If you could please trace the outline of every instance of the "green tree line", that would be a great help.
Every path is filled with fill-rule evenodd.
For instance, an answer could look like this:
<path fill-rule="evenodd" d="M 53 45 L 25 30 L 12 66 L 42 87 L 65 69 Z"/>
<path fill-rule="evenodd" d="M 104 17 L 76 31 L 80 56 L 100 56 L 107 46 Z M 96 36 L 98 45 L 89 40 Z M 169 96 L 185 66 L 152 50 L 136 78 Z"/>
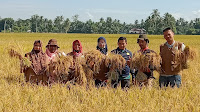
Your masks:
<path fill-rule="evenodd" d="M 23 20 L 23 19 L 14 20 L 13 18 L 0 18 L 0 32 L 25 32 L 46 33 L 82 33 L 109 34 L 129 33 L 129 30 L 133 28 L 145 29 L 147 34 L 162 34 L 162 30 L 167 27 L 171 27 L 176 34 L 189 35 L 200 35 L 200 18 L 197 18 L 193 20 L 189 21 L 184 20 L 184 18 L 180 18 L 176 20 L 171 14 L 167 13 L 165 13 L 162 17 L 159 12 L 158 9 L 154 9 L 150 15 L 145 19 L 147 20 L 141 19 L 143 20 L 136 20 L 132 23 L 128 24 L 124 22 L 120 22 L 120 20 L 114 19 L 110 17 L 105 18 L 100 18 L 98 22 L 95 22 L 90 19 L 85 22 L 79 20 L 79 16 L 78 15 L 74 15 L 71 20 L 68 18 L 65 19 L 63 16 L 58 16 L 53 20 L 42 17 L 44 16 L 34 15 L 30 17 L 32 18 Z"/>

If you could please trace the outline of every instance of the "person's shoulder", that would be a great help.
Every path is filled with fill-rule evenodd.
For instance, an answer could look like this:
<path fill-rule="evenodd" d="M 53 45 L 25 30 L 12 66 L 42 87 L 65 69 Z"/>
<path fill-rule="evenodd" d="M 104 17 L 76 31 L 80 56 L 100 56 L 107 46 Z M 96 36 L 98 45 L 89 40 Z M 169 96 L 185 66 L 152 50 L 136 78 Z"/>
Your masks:
<path fill-rule="evenodd" d="M 164 47 L 166 44 L 166 42 L 162 44 L 161 43 L 160 47 Z"/>
<path fill-rule="evenodd" d="M 143 52 L 145 53 L 157 53 L 155 51 L 151 49 L 148 49 Z"/>
<path fill-rule="evenodd" d="M 132 52 L 130 50 L 126 49 L 127 52 L 132 54 Z"/>
<path fill-rule="evenodd" d="M 177 41 L 175 42 L 179 45 L 185 44 L 182 42 Z"/>
<path fill-rule="evenodd" d="M 25 54 L 25 57 L 27 57 L 31 55 L 31 52 L 29 52 Z"/>
<path fill-rule="evenodd" d="M 117 49 L 113 49 L 112 51 L 111 49 L 111 53 L 116 53 L 117 51 Z"/>

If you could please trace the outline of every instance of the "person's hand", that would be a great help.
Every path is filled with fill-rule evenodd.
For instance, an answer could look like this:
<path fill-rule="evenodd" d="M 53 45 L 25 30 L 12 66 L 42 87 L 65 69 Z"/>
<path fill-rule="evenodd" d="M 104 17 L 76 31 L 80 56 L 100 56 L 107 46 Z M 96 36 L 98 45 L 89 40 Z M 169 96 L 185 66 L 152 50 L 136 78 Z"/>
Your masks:
<path fill-rule="evenodd" d="M 129 60 L 126 61 L 127 64 L 130 68 L 130 62 L 131 58 L 129 56 Z"/>
<path fill-rule="evenodd" d="M 132 79 L 132 84 L 135 85 L 136 85 L 136 81 L 135 80 L 137 79 L 133 78 Z"/>

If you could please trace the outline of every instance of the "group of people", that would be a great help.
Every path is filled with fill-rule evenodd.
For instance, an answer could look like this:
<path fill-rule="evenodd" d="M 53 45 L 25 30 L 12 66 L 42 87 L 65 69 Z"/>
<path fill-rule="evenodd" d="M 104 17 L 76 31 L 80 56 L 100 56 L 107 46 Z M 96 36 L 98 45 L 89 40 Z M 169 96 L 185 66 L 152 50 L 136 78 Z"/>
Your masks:
<path fill-rule="evenodd" d="M 71 56 L 75 59 L 78 57 L 84 57 L 84 55 L 81 42 L 79 40 L 75 40 L 72 45 L 73 51 L 67 54 L 59 52 L 58 49 L 59 47 L 55 39 L 51 39 L 46 46 L 46 50 L 47 51 L 43 52 L 42 47 L 42 43 L 39 39 L 34 42 L 33 48 L 31 52 L 24 55 L 32 62 L 31 67 L 22 67 L 25 69 L 21 70 L 24 72 L 26 81 L 33 83 L 41 83 L 45 84 L 57 82 L 59 80 L 54 71 L 54 67 L 52 63 L 56 62 L 60 56 Z M 171 28 L 167 28 L 163 30 L 163 34 L 166 41 L 164 44 L 160 45 L 161 66 L 161 70 L 159 79 L 159 83 L 160 87 L 166 87 L 170 85 L 172 87 L 176 86 L 180 88 L 181 82 L 181 71 L 180 66 L 177 62 L 176 58 L 174 58 L 174 52 L 177 50 L 184 51 L 185 45 L 182 43 L 174 40 L 174 34 Z M 123 56 L 122 57 L 126 60 L 126 64 L 122 71 L 118 71 L 118 76 L 119 76 L 117 80 L 111 80 L 111 86 L 114 88 L 118 87 L 119 84 L 121 84 L 121 88 L 129 88 L 131 79 L 132 76 L 132 81 L 134 85 L 140 85 L 138 86 L 147 85 L 152 85 L 152 81 L 155 79 L 153 75 L 154 67 L 150 66 L 150 65 L 146 68 L 141 69 L 141 68 L 130 69 L 130 61 L 134 54 L 126 48 L 127 44 L 127 39 L 124 37 L 120 37 L 118 40 L 118 47 L 110 52 L 116 54 Z M 108 79 L 107 74 L 110 69 L 102 64 L 98 73 L 94 75 L 95 85 L 98 87 L 107 86 Z M 139 52 L 145 55 L 149 53 L 156 52 L 148 48 L 149 40 L 145 34 L 142 34 L 137 38 L 137 42 L 140 48 L 137 52 Z M 108 55 L 108 49 L 106 39 L 103 37 L 99 37 L 97 41 L 97 45 L 96 50 L 100 51 L 104 55 Z M 140 71 L 145 74 L 148 79 L 142 82 L 137 81 L 136 77 Z M 68 81 L 73 80 L 73 72 L 69 74 L 70 77 Z M 74 67 L 69 67 L 72 68 Z"/>

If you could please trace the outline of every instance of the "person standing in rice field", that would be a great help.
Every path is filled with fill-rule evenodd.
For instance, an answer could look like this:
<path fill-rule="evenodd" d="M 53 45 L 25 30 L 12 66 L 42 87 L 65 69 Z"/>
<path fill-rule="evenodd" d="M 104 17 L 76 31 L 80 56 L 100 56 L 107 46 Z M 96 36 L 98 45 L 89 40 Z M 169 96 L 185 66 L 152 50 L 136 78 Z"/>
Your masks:
<path fill-rule="evenodd" d="M 73 56 L 73 58 L 74 58 L 78 57 L 83 56 L 83 50 L 82 45 L 80 41 L 81 40 L 75 40 L 72 45 L 72 52 L 68 53 L 67 55 Z"/>
<path fill-rule="evenodd" d="M 150 87 L 152 86 L 152 82 L 154 78 L 155 79 L 153 76 L 153 74 L 154 66 L 152 65 L 150 65 L 146 68 L 136 68 L 135 71 L 135 76 L 137 76 L 137 74 L 140 75 L 137 73 L 143 73 L 145 75 L 145 79 L 140 81 L 136 79 L 138 78 L 136 77 L 135 80 L 134 84 L 138 85 L 142 87 L 143 85 L 146 86 Z M 136 52 L 139 53 L 140 53 L 146 56 L 151 53 L 155 53 L 156 52 L 148 48 L 149 40 L 146 34 L 142 34 L 138 36 L 140 37 L 138 39 L 137 37 L 137 42 L 140 48 L 141 49 Z"/>
<path fill-rule="evenodd" d="M 25 54 L 25 57 L 28 58 L 29 61 L 30 59 L 31 65 L 30 67 L 24 66 L 22 72 L 24 72 L 25 76 L 26 83 L 27 82 L 28 82 L 32 83 L 37 84 L 41 83 L 47 85 L 48 78 L 46 74 L 47 66 L 47 59 L 45 55 L 46 55 L 42 50 L 42 42 L 40 40 L 36 40 L 33 45 L 33 48 L 31 52 Z"/>
<path fill-rule="evenodd" d="M 64 52 L 62 53 L 61 54 L 58 50 L 58 48 L 60 48 L 57 43 L 57 40 L 55 39 L 50 39 L 47 45 L 46 46 L 46 56 L 48 61 L 49 69 L 49 73 L 48 71 L 49 75 L 49 83 L 51 83 L 58 82 L 59 78 L 58 75 L 55 70 L 55 62 L 56 64 L 58 60 L 61 55 L 62 55 L 66 56 Z"/>
<path fill-rule="evenodd" d="M 103 87 L 107 86 L 107 78 L 108 80 L 107 75 L 108 71 L 109 73 L 109 69 L 110 68 L 106 67 L 105 63 L 105 59 L 104 58 L 100 66 L 100 70 L 99 73 L 94 75 L 95 82 L 95 86 L 98 87 Z M 97 45 L 96 49 L 99 50 L 102 54 L 107 55 L 108 50 L 107 45 L 106 39 L 103 37 L 99 37 L 97 41 Z"/>
<path fill-rule="evenodd" d="M 126 50 L 127 43 L 127 39 L 124 37 L 120 37 L 118 40 L 118 48 L 115 49 L 111 51 L 111 53 L 118 54 L 119 54 L 127 61 L 126 65 L 122 71 L 123 72 L 118 71 L 119 79 L 117 80 L 111 80 L 111 83 L 112 87 L 116 88 L 121 81 L 121 88 L 129 88 L 130 84 L 130 72 L 132 73 L 129 66 L 130 66 L 130 60 L 132 57 L 132 52 L 127 49 Z"/>
<path fill-rule="evenodd" d="M 162 59 L 161 67 L 161 71 L 159 79 L 159 86 L 162 87 L 168 87 L 169 84 L 172 87 L 176 86 L 175 85 L 179 88 L 181 85 L 181 77 L 182 71 L 180 61 L 179 63 L 178 58 L 176 58 L 177 53 L 180 52 L 182 53 L 184 51 L 185 47 L 185 45 L 183 43 L 175 41 L 174 38 L 174 33 L 171 28 L 167 28 L 163 30 L 163 34 L 166 41 L 165 43 L 160 45 L 160 55 Z"/>
<path fill-rule="evenodd" d="M 66 55 L 74 57 L 73 58 L 73 63 L 71 67 L 69 68 L 70 70 L 67 81 L 72 81 L 77 82 L 77 81 L 80 76 L 76 76 L 81 74 L 78 73 L 80 72 L 80 68 L 77 66 L 82 66 L 81 63 L 81 61 L 77 59 L 80 57 L 82 57 L 80 58 L 84 57 L 82 45 L 80 40 L 75 40 L 74 42 L 73 40 L 72 48 L 72 52 L 71 52 Z M 77 68 L 79 69 L 76 69 Z"/>

